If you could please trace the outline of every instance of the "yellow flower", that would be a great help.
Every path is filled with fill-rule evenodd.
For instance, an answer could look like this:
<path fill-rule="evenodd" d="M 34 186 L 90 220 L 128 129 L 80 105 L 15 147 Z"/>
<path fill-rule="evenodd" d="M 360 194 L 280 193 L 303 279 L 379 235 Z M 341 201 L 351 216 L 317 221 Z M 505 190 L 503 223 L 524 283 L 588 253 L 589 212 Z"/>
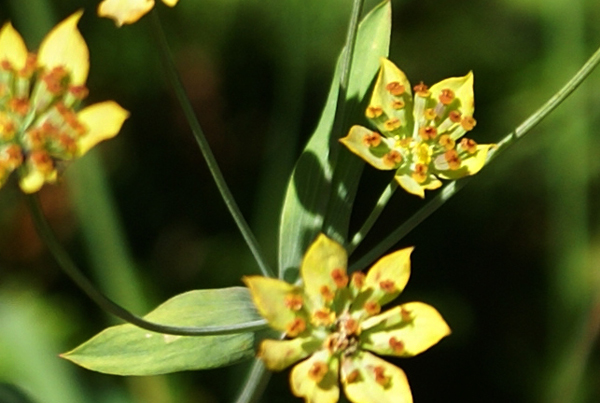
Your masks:
<path fill-rule="evenodd" d="M 474 108 L 473 75 L 470 71 L 466 76 L 445 79 L 429 88 L 422 83 L 415 86 L 413 96 L 410 83 L 403 72 L 387 59 L 382 58 L 382 64 L 369 105 L 366 110 L 366 117 L 380 132 L 376 132 L 361 126 L 353 126 L 348 135 L 340 140 L 350 151 L 356 154 L 377 169 L 386 170 L 396 170 L 395 179 L 407 192 L 423 197 L 426 189 L 435 189 L 441 186 L 439 179 L 456 179 L 477 173 L 484 166 L 489 150 L 494 144 L 479 145 L 471 139 L 464 138 L 458 141 L 467 132 L 473 129 L 476 124 L 473 114 Z"/>
<path fill-rule="evenodd" d="M 381 307 L 395 299 L 407 284 L 410 273 L 410 255 L 413 248 L 406 248 L 383 257 L 365 274 L 356 272 L 349 278 L 346 271 L 347 255 L 343 246 L 321 234 L 307 251 L 300 268 L 303 285 L 298 287 L 276 279 L 254 276 L 244 278 L 257 308 L 273 328 L 286 333 L 285 340 L 263 340 L 258 353 L 268 369 L 278 371 L 300 361 L 291 371 L 290 382 L 293 393 L 311 403 L 333 403 L 338 401 L 340 381 L 349 400 L 355 403 L 412 402 L 412 396 L 404 371 L 382 359 L 378 355 L 410 357 L 425 351 L 451 332 L 449 327 L 435 308 L 420 302 L 413 302 L 400 305 L 381 313 Z"/>
<path fill-rule="evenodd" d="M 102 17 L 112 18 L 119 27 L 125 24 L 131 24 L 137 21 L 152 9 L 155 3 L 155 0 L 103 0 L 98 7 L 98 15 Z M 178 0 L 162 0 L 163 3 L 170 7 L 174 7 L 177 4 Z"/>
<path fill-rule="evenodd" d="M 76 113 L 77 108 L 88 92 L 85 86 L 89 68 L 89 52 L 86 44 L 76 26 L 83 12 L 77 12 L 54 27 L 41 43 L 38 54 L 29 53 L 23 39 L 10 23 L 5 23 L 0 32 L 0 186 L 5 183 L 11 172 L 18 170 L 20 177 L 20 188 L 27 193 L 37 192 L 45 182 L 55 182 L 58 174 L 57 165 L 81 156 L 96 144 L 117 134 L 129 113 L 113 101 L 102 102 L 84 108 Z"/>

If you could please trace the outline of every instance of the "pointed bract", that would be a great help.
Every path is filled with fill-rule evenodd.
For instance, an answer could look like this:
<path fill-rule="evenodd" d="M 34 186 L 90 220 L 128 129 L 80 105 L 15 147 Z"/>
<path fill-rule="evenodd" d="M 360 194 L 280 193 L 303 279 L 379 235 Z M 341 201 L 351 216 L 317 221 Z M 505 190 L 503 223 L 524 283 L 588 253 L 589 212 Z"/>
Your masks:
<path fill-rule="evenodd" d="M 365 331 L 361 336 L 365 339 L 363 347 L 378 354 L 410 357 L 421 353 L 438 343 L 442 338 L 448 336 L 451 332 L 449 327 L 437 310 L 431 306 L 420 302 L 412 302 L 394 308 L 374 317 L 369 318 L 362 323 Z M 402 343 L 402 348 L 393 345 L 392 338 Z M 377 331 L 368 332 L 372 328 Z"/>
<path fill-rule="evenodd" d="M 326 351 L 323 350 L 314 354 L 309 358 L 294 367 L 291 372 L 290 377 L 291 389 L 295 396 L 303 397 L 307 403 L 333 403 L 337 402 L 339 398 L 338 375 L 338 361 L 330 358 Z M 317 373 L 319 365 L 323 367 L 323 374 Z"/>
<path fill-rule="evenodd" d="M 326 305 L 326 296 L 324 296 L 324 286 L 334 294 L 338 287 L 332 275 L 334 270 L 338 270 L 346 276 L 347 254 L 344 248 L 336 242 L 332 240 L 324 235 L 320 234 L 307 251 L 302 262 L 300 270 L 300 275 L 304 284 L 304 291 L 308 298 L 311 310 L 316 310 L 322 308 Z"/>
<path fill-rule="evenodd" d="M 129 116 L 129 112 L 121 107 L 115 101 L 107 101 L 95 104 L 85 108 L 79 112 L 77 116 L 79 120 L 89 131 L 79 139 L 78 143 L 80 155 L 84 155 L 94 146 L 100 142 L 111 138 L 118 134 L 124 122 Z"/>
<path fill-rule="evenodd" d="M 64 67 L 71 76 L 71 84 L 75 86 L 84 85 L 87 79 L 89 68 L 89 51 L 86 43 L 78 29 L 77 25 L 84 11 L 78 11 L 70 16 L 54 27 L 41 43 L 38 54 L 38 63 L 48 71 L 58 67 Z"/>
<path fill-rule="evenodd" d="M 14 69 L 18 71 L 24 68 L 26 63 L 28 52 L 24 41 L 20 34 L 15 30 L 10 22 L 4 24 L 0 32 L 0 63 L 7 61 Z"/>
<path fill-rule="evenodd" d="M 136 22 L 153 8 L 155 4 L 155 0 L 104 0 L 99 5 L 97 11 L 99 16 L 113 19 L 118 27 L 127 24 L 131 24 Z M 161 0 L 164 4 L 170 7 L 174 7 L 178 2 L 178 0 Z"/>
<path fill-rule="evenodd" d="M 348 374 L 342 373 L 342 379 L 344 383 L 344 390 L 349 400 L 354 403 L 412 403 L 413 401 L 409 383 L 403 370 L 372 354 L 367 352 L 363 352 L 354 357 L 350 358 L 354 368 L 358 369 L 358 376 L 352 382 L 348 382 Z"/>

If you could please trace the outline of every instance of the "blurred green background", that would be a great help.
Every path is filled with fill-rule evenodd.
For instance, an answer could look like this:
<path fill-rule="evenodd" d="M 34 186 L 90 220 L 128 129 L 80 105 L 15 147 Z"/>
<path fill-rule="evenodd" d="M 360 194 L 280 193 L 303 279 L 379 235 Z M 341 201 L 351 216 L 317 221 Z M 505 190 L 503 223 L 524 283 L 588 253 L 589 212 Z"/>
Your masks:
<path fill-rule="evenodd" d="M 407 372 L 416 402 L 463 401 L 506 402 L 600 402 L 600 231 L 600 134 L 596 128 L 600 121 L 599 70 L 547 120 L 478 175 L 473 182 L 396 246 L 414 245 L 412 278 L 400 301 L 420 300 L 436 306 L 453 329 L 453 335 L 423 355 L 395 362 Z M 112 21 L 95 17 L 96 0 L 6 0 L 0 3 L 0 21 L 11 20 L 33 50 L 52 26 L 82 6 L 86 11 L 79 25 L 91 51 L 90 103 L 113 98 L 132 113 L 119 137 L 100 146 L 68 169 L 65 179 L 59 186 L 46 186 L 40 193 L 46 213 L 65 246 L 89 276 L 110 296 L 140 315 L 175 294 L 194 289 L 241 285 L 240 276 L 259 272 L 223 203 L 166 81 L 151 36 L 148 16 L 135 25 L 117 29 Z M 183 0 L 173 9 L 157 4 L 183 82 L 229 185 L 275 267 L 278 217 L 288 174 L 317 121 L 345 35 L 351 7 L 350 0 Z M 472 136 L 480 143 L 497 142 L 549 98 L 600 45 L 600 3 L 581 0 L 407 0 L 393 1 L 393 31 L 390 58 L 415 82 L 429 83 L 474 70 L 477 127 Z M 25 205 L 12 181 L 0 193 L 0 402 L 71 403 L 118 403 L 227 402 L 233 399 L 243 379 L 246 363 L 218 370 L 126 379 L 86 371 L 56 357 L 117 321 L 100 311 L 62 274 L 35 233 Z M 423 201 L 397 191 L 377 225 L 352 258 L 360 256 L 419 208 Z M 351 227 L 357 230 L 389 179 L 388 174 L 365 168 Z M 262 402 L 293 402 L 285 372 L 273 376 Z M 367 0 L 365 11 L 377 3 Z"/>

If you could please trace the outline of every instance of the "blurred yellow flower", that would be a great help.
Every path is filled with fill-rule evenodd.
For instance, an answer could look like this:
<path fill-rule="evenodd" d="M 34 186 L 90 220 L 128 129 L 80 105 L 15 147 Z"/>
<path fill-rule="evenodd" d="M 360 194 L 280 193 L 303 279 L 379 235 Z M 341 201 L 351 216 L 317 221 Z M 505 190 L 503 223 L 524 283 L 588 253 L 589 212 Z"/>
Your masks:
<path fill-rule="evenodd" d="M 155 3 L 155 0 L 104 0 L 98 5 L 98 16 L 112 18 L 119 27 L 125 24 L 131 24 L 137 21 L 152 9 Z M 174 7 L 177 4 L 178 0 L 162 0 L 163 3 L 170 7 Z"/>
<path fill-rule="evenodd" d="M 396 170 L 395 179 L 407 192 L 423 197 L 426 189 L 435 189 L 441 186 L 439 179 L 456 179 L 477 173 L 485 164 L 488 152 L 493 144 L 479 145 L 471 139 L 465 138 L 458 141 L 467 132 L 473 129 L 476 124 L 473 114 L 474 109 L 473 76 L 471 72 L 465 76 L 445 79 L 429 88 L 423 83 L 414 86 L 414 99 L 411 90 L 411 86 L 405 74 L 387 59 L 382 58 L 382 66 L 369 105 L 366 110 L 366 117 L 380 132 L 376 132 L 361 126 L 353 126 L 348 135 L 340 140 L 348 149 L 376 168 L 383 170 Z"/>
<path fill-rule="evenodd" d="M 118 133 L 129 113 L 113 101 L 106 101 L 75 111 L 88 92 L 85 86 L 89 68 L 89 52 L 86 44 L 76 26 L 83 12 L 77 12 L 54 27 L 41 43 L 38 54 L 29 53 L 23 39 L 10 23 L 5 23 L 0 32 L 0 186 L 4 184 L 12 172 L 17 170 L 20 175 L 20 188 L 27 193 L 37 192 L 46 182 L 55 182 L 57 178 L 57 164 L 79 157 L 100 141 L 113 137 Z"/>
<path fill-rule="evenodd" d="M 400 305 L 381 313 L 381 307 L 395 299 L 403 290 L 409 279 L 411 247 L 383 256 L 366 275 L 358 271 L 349 278 L 346 271 L 347 255 L 343 246 L 321 234 L 306 252 L 300 270 L 303 286 L 295 286 L 280 280 L 257 276 L 244 277 L 256 307 L 274 329 L 285 332 L 287 337 L 283 340 L 263 340 L 258 354 L 269 370 L 279 371 L 301 360 L 291 371 L 290 382 L 293 393 L 311 403 L 336 403 L 339 398 L 339 381 L 343 386 L 346 395 L 353 403 L 397 403 L 412 402 L 412 395 L 404 371 L 377 356 L 382 355 L 410 357 L 425 351 L 451 332 L 449 327 L 435 308 L 420 302 L 413 302 Z"/>

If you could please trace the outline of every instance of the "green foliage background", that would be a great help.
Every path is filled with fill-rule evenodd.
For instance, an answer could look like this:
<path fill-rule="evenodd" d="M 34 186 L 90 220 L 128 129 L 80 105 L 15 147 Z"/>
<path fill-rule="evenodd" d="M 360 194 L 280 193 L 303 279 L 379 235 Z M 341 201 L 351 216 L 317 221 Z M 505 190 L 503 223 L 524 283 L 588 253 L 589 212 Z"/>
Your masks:
<path fill-rule="evenodd" d="M 396 246 L 414 245 L 412 278 L 401 301 L 421 300 L 436 306 L 452 327 L 453 335 L 419 357 L 396 362 L 407 372 L 416 402 L 472 400 L 491 402 L 594 402 L 600 400 L 600 363 L 597 336 L 600 325 L 600 168 L 599 97 L 600 73 L 596 72 L 548 119 L 516 147 L 478 174 L 474 181 Z M 190 290 L 241 285 L 240 276 L 259 271 L 223 204 L 161 70 L 147 17 L 137 24 L 117 29 L 111 21 L 94 16 L 98 1 L 52 0 L 12 0 L 0 4 L 0 21 L 11 20 L 33 49 L 53 24 L 83 6 L 86 11 L 79 26 L 91 51 L 90 103 L 112 98 L 133 113 L 120 135 L 71 166 L 62 185 L 44 187 L 40 196 L 53 226 L 81 266 L 108 295 L 140 315 L 171 296 Z M 342 0 L 183 0 L 172 10 L 157 3 L 181 76 L 214 152 L 238 202 L 275 267 L 278 218 L 287 178 L 321 111 L 348 23 L 350 3 Z M 585 0 L 393 1 L 393 30 L 390 57 L 413 81 L 430 83 L 474 70 L 477 126 L 472 136 L 481 144 L 498 141 L 556 91 L 600 44 L 600 5 Z M 25 402 L 16 389 L 36 403 L 225 402 L 233 398 L 244 377 L 245 364 L 215 370 L 125 379 L 86 371 L 56 357 L 116 321 L 102 313 L 63 276 L 35 234 L 25 206 L 12 182 L 0 192 L 0 402 Z M 398 191 L 354 258 L 359 257 L 419 208 L 421 200 Z M 350 228 L 357 230 L 390 178 L 388 174 L 365 168 Z M 285 373 L 274 375 L 263 402 L 292 402 Z M 366 12 L 377 2 L 367 1 Z"/>

